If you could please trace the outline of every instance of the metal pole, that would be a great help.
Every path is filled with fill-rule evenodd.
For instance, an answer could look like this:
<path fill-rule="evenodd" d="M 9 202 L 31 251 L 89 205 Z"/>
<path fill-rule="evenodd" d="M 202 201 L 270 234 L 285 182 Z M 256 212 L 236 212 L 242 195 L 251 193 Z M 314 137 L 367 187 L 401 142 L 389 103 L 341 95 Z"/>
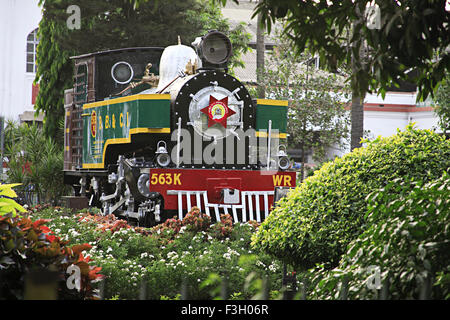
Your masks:
<path fill-rule="evenodd" d="M 271 128 L 272 122 L 273 121 L 269 120 L 268 125 L 268 139 L 267 162 L 267 170 L 269 170 L 270 166 L 270 152 L 271 136 Z"/>
<path fill-rule="evenodd" d="M 3 166 L 4 148 L 4 117 L 2 116 L 0 116 L 0 150 L 1 154 L 0 161 L 0 181 L 2 180 L 3 176 Z"/>
<path fill-rule="evenodd" d="M 176 164 L 177 168 L 179 168 L 180 162 L 180 150 L 181 132 L 181 117 L 179 117 L 178 120 L 177 124 L 178 128 L 177 135 L 177 157 Z"/>

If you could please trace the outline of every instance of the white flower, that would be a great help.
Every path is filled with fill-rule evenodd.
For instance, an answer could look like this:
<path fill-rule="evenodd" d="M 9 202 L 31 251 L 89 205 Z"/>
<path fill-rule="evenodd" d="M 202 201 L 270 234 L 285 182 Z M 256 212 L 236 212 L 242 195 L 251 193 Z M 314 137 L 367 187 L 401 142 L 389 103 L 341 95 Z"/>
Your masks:
<path fill-rule="evenodd" d="M 145 252 L 141 254 L 141 258 L 145 258 L 149 255 L 147 254 L 149 253 Z"/>
<path fill-rule="evenodd" d="M 275 264 L 271 264 L 268 268 L 269 268 L 269 270 L 273 272 L 277 272 L 277 266 Z"/>
<path fill-rule="evenodd" d="M 258 260 L 256 263 L 256 265 L 263 267 L 265 267 L 265 264 Z"/>

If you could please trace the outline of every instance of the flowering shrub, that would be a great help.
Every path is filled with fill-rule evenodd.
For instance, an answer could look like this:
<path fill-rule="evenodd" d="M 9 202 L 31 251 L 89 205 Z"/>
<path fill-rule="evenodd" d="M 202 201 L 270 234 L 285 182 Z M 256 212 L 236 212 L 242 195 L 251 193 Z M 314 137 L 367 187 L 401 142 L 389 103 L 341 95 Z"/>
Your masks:
<path fill-rule="evenodd" d="M 211 229 L 212 233 L 214 237 L 220 239 L 224 239 L 230 236 L 233 230 L 233 223 L 231 215 L 227 214 L 222 214 L 220 215 L 221 221 L 213 225 Z"/>
<path fill-rule="evenodd" d="M 273 260 L 270 256 L 256 252 L 250 246 L 251 236 L 255 231 L 256 223 L 237 223 L 233 225 L 229 215 L 222 215 L 220 222 L 212 224 L 210 217 L 194 207 L 183 220 L 171 219 L 151 229 L 131 226 L 113 216 L 99 216 L 86 212 L 72 216 L 65 215 L 64 210 L 51 208 L 33 214 L 33 218 L 53 218 L 49 225 L 63 239 L 73 244 L 89 243 L 92 247 L 89 251 L 90 263 L 102 267 L 102 274 L 106 275 L 104 298 L 136 299 L 143 284 L 147 286 L 147 299 L 167 299 L 179 296 L 183 283 L 188 289 L 188 297 L 192 299 L 212 299 L 211 283 L 208 281 L 210 274 L 215 274 L 227 280 L 230 294 L 235 298 L 246 299 L 251 298 L 257 290 L 251 286 L 245 287 L 248 275 L 252 273 L 269 276 L 272 288 L 281 288 L 281 263 Z"/>
<path fill-rule="evenodd" d="M 58 298 L 63 299 L 70 299 L 95 298 L 93 283 L 102 276 L 98 273 L 102 268 L 89 265 L 89 258 L 85 258 L 82 252 L 91 248 L 88 244 L 75 245 L 71 247 L 66 246 L 67 242 L 62 240 L 51 231 L 45 224 L 51 220 L 39 219 L 33 222 L 30 218 L 13 217 L 11 213 L 0 217 L 0 279 L 0 290 L 1 296 L 10 299 L 24 299 L 25 275 L 37 269 L 51 270 L 57 273 L 59 277 L 58 286 Z M 70 265 L 77 265 L 81 271 L 80 291 L 70 290 L 66 284 L 68 275 L 66 271 Z"/>
<path fill-rule="evenodd" d="M 77 216 L 79 217 L 78 221 L 81 222 L 90 223 L 96 226 L 96 230 L 103 231 L 109 230 L 113 233 L 123 228 L 130 228 L 130 227 L 125 220 L 121 220 L 112 214 L 106 215 L 107 216 L 96 215 L 89 213 L 81 213 Z"/>
<path fill-rule="evenodd" d="M 193 207 L 190 211 L 185 217 L 182 221 L 182 225 L 185 226 L 187 231 L 198 232 L 203 231 L 207 231 L 211 224 L 211 217 L 205 214 L 201 213 L 200 209 L 197 207 Z"/>

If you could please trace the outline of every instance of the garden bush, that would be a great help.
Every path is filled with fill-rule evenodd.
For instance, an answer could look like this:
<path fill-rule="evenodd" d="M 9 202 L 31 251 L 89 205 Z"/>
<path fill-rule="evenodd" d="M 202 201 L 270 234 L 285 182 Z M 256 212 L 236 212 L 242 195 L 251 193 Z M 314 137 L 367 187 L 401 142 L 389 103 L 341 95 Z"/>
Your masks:
<path fill-rule="evenodd" d="M 317 263 L 323 263 L 329 270 L 337 265 L 348 244 L 364 231 L 368 226 L 366 217 L 367 207 L 366 197 L 371 192 L 384 187 L 393 181 L 421 180 L 425 183 L 440 177 L 442 173 L 450 168 L 450 141 L 430 130 L 416 130 L 410 124 L 404 132 L 399 130 L 397 134 L 387 138 L 379 138 L 370 142 L 366 141 L 367 145 L 326 164 L 279 202 L 277 207 L 262 224 L 252 239 L 254 246 L 304 270 L 312 267 Z"/>
<path fill-rule="evenodd" d="M 44 225 L 50 221 L 43 219 L 33 221 L 26 217 L 14 216 L 10 213 L 0 216 L 0 299 L 24 299 L 26 295 L 26 289 L 32 286 L 26 285 L 28 276 L 34 273 L 41 275 L 51 273 L 55 276 L 56 292 L 55 298 L 64 299 L 88 299 L 95 298 L 94 283 L 102 276 L 98 273 L 100 268 L 93 266 L 89 266 L 89 260 L 83 256 L 82 252 L 87 250 L 91 247 L 85 244 L 70 246 L 66 246 L 66 242 L 55 236 L 49 228 Z M 67 271 L 70 265 L 77 265 L 80 269 L 80 291 L 68 288 L 67 283 L 69 275 Z"/>
<path fill-rule="evenodd" d="M 159 225 L 152 228 L 133 227 L 112 215 L 102 216 L 86 212 L 70 215 L 62 208 L 47 208 L 41 211 L 31 210 L 33 219 L 52 219 L 49 225 L 63 240 L 67 240 L 71 244 L 89 243 L 92 247 L 87 253 L 91 264 L 101 267 L 105 277 L 104 298 L 138 299 L 142 286 L 146 287 L 146 299 L 178 299 L 184 286 L 188 299 L 211 299 L 220 296 L 216 289 L 227 283 L 229 297 L 235 299 L 248 299 L 254 297 L 262 289 L 257 284 L 264 278 L 268 279 L 269 292 L 275 295 L 281 287 L 282 267 L 281 262 L 266 254 L 255 251 L 250 245 L 252 235 L 259 225 L 255 222 L 231 224 L 231 215 L 222 215 L 220 222 L 212 223 L 210 217 L 195 207 L 182 219 L 169 219 Z"/>
<path fill-rule="evenodd" d="M 381 289 L 387 290 L 386 299 L 417 299 L 421 298 L 442 299 L 450 299 L 450 175 L 446 173 L 440 178 L 425 184 L 421 181 L 397 181 L 389 183 L 384 189 L 372 193 L 368 198 L 369 203 L 368 218 L 370 227 L 355 240 L 351 242 L 338 267 L 330 271 L 320 268 L 313 270 L 311 297 L 317 299 L 337 299 L 340 293 L 340 285 L 345 276 L 348 281 L 348 299 L 371 299 L 379 297 Z M 427 280 L 431 288 L 427 289 Z M 375 275 L 379 277 L 377 284 Z"/>
<path fill-rule="evenodd" d="M 10 213 L 12 217 L 16 216 L 17 212 L 25 212 L 26 210 L 19 204 L 13 199 L 18 197 L 16 193 L 12 188 L 21 185 L 19 184 L 0 184 L 0 216 Z"/>

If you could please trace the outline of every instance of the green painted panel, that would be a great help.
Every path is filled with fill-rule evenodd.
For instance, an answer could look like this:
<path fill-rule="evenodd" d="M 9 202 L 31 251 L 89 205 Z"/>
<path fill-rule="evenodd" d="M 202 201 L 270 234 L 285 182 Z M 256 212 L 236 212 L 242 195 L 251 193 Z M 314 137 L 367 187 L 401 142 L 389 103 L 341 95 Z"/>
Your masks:
<path fill-rule="evenodd" d="M 269 120 L 272 120 L 272 129 L 278 129 L 280 133 L 287 133 L 287 106 L 269 105 L 262 105 L 258 104 L 256 108 L 256 131 L 263 130 L 268 130 L 268 124 Z"/>
<path fill-rule="evenodd" d="M 103 168 L 104 156 L 104 151 L 107 146 L 113 144 L 131 143 L 131 135 L 141 133 L 170 133 L 170 95 L 137 95 L 127 97 L 120 98 L 84 105 L 83 109 L 83 168 Z"/>

